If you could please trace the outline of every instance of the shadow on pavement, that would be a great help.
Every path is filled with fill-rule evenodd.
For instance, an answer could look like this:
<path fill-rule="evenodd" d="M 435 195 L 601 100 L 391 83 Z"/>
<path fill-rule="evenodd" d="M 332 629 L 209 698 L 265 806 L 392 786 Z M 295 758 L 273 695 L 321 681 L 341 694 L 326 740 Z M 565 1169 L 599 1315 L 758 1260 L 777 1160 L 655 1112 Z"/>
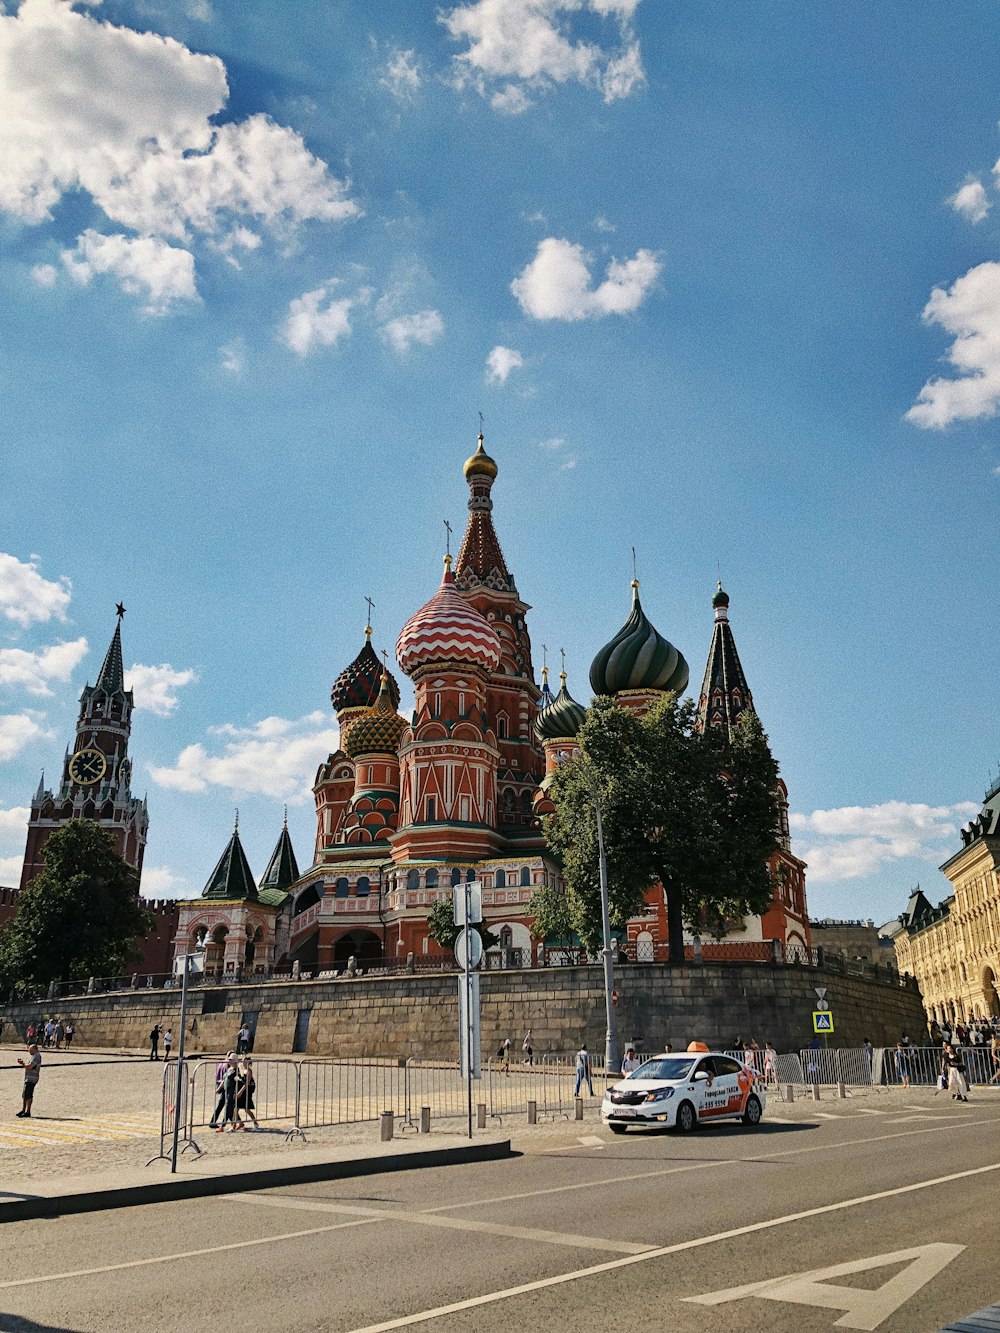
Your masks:
<path fill-rule="evenodd" d="M 23 1317 L 11 1315 L 0 1312 L 0 1333 L 80 1333 L 79 1329 L 71 1329 L 66 1326 L 60 1326 L 44 1325 Z"/>

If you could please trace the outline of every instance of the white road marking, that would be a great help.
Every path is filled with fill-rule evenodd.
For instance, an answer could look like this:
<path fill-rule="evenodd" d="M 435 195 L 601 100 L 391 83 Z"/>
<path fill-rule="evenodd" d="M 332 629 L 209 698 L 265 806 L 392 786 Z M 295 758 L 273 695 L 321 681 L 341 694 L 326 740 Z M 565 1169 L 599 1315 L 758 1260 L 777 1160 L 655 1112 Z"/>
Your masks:
<path fill-rule="evenodd" d="M 949 1117 L 940 1113 L 916 1113 L 891 1119 L 886 1122 L 888 1124 L 899 1124 L 917 1121 L 933 1121 L 937 1122 L 950 1119 Z"/>
<path fill-rule="evenodd" d="M 820 1216 L 1000 1170 L 998 1163 L 830 1204 L 648 1251 L 641 1254 L 608 1261 L 600 1264 L 460 1301 L 380 1323 L 357 1328 L 351 1333 L 388 1333 L 392 1330 L 425 1322 L 459 1312 L 638 1264 L 815 1217 Z"/>
<path fill-rule="evenodd" d="M 842 1118 L 840 1115 L 821 1112 L 809 1112 L 809 1115 L 813 1118 L 828 1120 L 837 1120 Z"/>
<path fill-rule="evenodd" d="M 886 1114 L 885 1111 L 872 1108 L 858 1107 L 852 1109 L 858 1114 L 863 1114 L 879 1116 Z"/>
<path fill-rule="evenodd" d="M 844 1316 L 836 1321 L 836 1326 L 872 1332 L 965 1249 L 963 1245 L 933 1243 L 821 1269 L 807 1271 L 684 1299 L 689 1302 L 713 1306 L 751 1297 L 844 1311 Z M 855 1274 L 908 1261 L 908 1267 L 875 1289 L 848 1287 L 829 1284 L 826 1279 Z"/>
<path fill-rule="evenodd" d="M 230 1201 L 312 1211 L 339 1213 L 378 1220 L 398 1221 L 454 1230 L 474 1232 L 522 1240 L 580 1248 L 589 1248 L 624 1254 L 641 1254 L 656 1247 L 650 1243 L 629 1242 L 555 1231 L 497 1224 L 400 1209 L 386 1209 L 321 1201 L 288 1199 L 272 1195 L 248 1195 L 227 1195 Z"/>

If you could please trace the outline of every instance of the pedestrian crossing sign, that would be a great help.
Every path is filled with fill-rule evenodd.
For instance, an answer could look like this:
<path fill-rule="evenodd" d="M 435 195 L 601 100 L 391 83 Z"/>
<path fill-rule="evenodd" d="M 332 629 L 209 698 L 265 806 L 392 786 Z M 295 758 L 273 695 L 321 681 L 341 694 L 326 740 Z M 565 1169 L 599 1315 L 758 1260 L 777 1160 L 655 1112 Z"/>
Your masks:
<path fill-rule="evenodd" d="M 814 1034 L 834 1034 L 834 1022 L 832 1012 L 828 1010 L 824 1011 L 814 1010 L 812 1015 L 813 1019 Z"/>

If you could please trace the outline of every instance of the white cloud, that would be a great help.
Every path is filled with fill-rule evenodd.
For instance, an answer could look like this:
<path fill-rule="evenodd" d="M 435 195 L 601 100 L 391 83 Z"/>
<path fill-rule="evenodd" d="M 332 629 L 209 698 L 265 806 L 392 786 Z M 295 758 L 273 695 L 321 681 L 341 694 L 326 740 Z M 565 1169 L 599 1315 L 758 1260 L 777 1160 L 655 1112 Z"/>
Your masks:
<path fill-rule="evenodd" d="M 167 664 L 157 665 L 135 664 L 125 672 L 126 687 L 134 692 L 135 706 L 136 711 L 147 711 L 161 717 L 170 716 L 178 705 L 177 690 L 196 681 L 197 675 L 193 669 L 177 669 Z"/>
<path fill-rule="evenodd" d="M 990 204 L 983 183 L 976 177 L 969 177 L 954 195 L 949 197 L 947 201 L 956 212 L 961 214 L 974 224 L 983 221 L 989 212 Z"/>
<path fill-rule="evenodd" d="M 15 807 L 7 809 L 0 809 L 0 847 L 10 844 L 12 840 L 19 840 L 23 844 L 30 811 L 28 807 Z"/>
<path fill-rule="evenodd" d="M 488 353 L 487 364 L 488 379 L 494 382 L 505 383 L 511 372 L 524 366 L 524 358 L 519 351 L 498 344 Z"/>
<path fill-rule="evenodd" d="M 0 714 L 0 761 L 11 759 L 17 754 L 31 741 L 44 734 L 43 729 L 39 723 L 39 715 L 31 711 L 18 714 Z"/>
<path fill-rule="evenodd" d="M 943 429 L 954 421 L 994 417 L 1000 404 L 1000 262 L 986 262 L 972 269 L 957 280 L 950 289 L 935 288 L 923 312 L 924 323 L 939 325 L 955 338 L 945 356 L 958 372 L 957 378 L 935 378 L 927 381 L 919 393 L 917 402 L 906 414 L 906 419 L 919 427 Z"/>
<path fill-rule="evenodd" d="M 200 793 L 214 786 L 238 793 L 261 794 L 278 800 L 303 801 L 308 800 L 316 767 L 340 744 L 338 732 L 325 713 L 317 711 L 295 720 L 269 717 L 249 727 L 221 726 L 210 730 L 210 735 L 221 739 L 214 752 L 199 742 L 183 749 L 172 767 L 150 766 L 149 773 L 158 785 L 185 792 Z"/>
<path fill-rule="evenodd" d="M 350 312 L 357 304 L 366 304 L 371 294 L 365 289 L 353 296 L 335 298 L 332 294 L 339 284 L 335 279 L 305 293 L 290 302 L 288 315 L 279 336 L 282 342 L 301 357 L 307 356 L 318 347 L 331 346 L 341 339 L 351 334 Z"/>
<path fill-rule="evenodd" d="M 570 452 L 562 453 L 567 443 L 565 437 L 551 437 L 538 442 L 538 447 L 559 455 L 559 470 L 574 470 L 577 466 L 580 458 L 575 454 Z"/>
<path fill-rule="evenodd" d="M 50 682 L 66 683 L 87 652 L 87 639 L 82 637 L 74 641 L 52 645 L 35 652 L 14 648 L 0 649 L 0 687 L 21 688 L 34 695 L 47 696 L 52 694 Z"/>
<path fill-rule="evenodd" d="M 196 234 L 218 238 L 250 219 L 281 236 L 309 218 L 331 223 L 359 216 L 359 208 L 324 163 L 309 152 L 299 134 L 258 113 L 238 123 L 214 124 L 228 99 L 227 71 L 219 58 L 193 52 L 174 39 L 118 26 L 77 10 L 66 0 L 24 0 L 13 14 L 0 11 L 0 71 L 4 88 L 4 114 L 0 121 L 0 209 L 30 225 L 45 221 L 65 194 L 85 192 L 110 222 L 148 237 L 170 238 L 188 245 Z M 205 0 L 192 0 L 191 13 L 208 20 L 212 13 Z"/>
<path fill-rule="evenodd" d="M 77 240 L 76 249 L 62 251 L 62 259 L 73 279 L 82 285 L 87 285 L 95 274 L 113 274 L 126 292 L 146 296 L 145 314 L 165 315 L 179 302 L 199 299 L 195 284 L 194 258 L 190 251 L 169 244 L 160 238 L 150 236 L 132 237 L 121 234 L 105 235 L 88 228 Z"/>
<path fill-rule="evenodd" d="M 246 357 L 246 346 L 244 338 L 239 337 L 219 348 L 219 363 L 221 369 L 235 376 L 240 375 L 245 367 Z"/>
<path fill-rule="evenodd" d="M 970 801 L 935 808 L 925 804 L 890 801 L 871 807 L 845 807 L 790 815 L 790 828 L 811 842 L 800 854 L 809 866 L 809 877 L 812 882 L 828 882 L 871 875 L 887 862 L 912 857 L 937 863 L 956 847 L 959 826 L 980 809 Z"/>
<path fill-rule="evenodd" d="M 547 450 L 557 450 L 562 448 L 566 442 L 564 437 L 551 437 L 538 442 L 538 447 Z"/>
<path fill-rule="evenodd" d="M 37 284 L 44 288 L 49 288 L 55 285 L 58 277 L 58 270 L 52 264 L 40 264 L 33 267 L 31 272 L 32 277 Z"/>
<path fill-rule="evenodd" d="M 180 897 L 191 889 L 187 881 L 166 867 L 154 866 L 144 862 L 141 877 L 141 894 L 146 899 Z"/>
<path fill-rule="evenodd" d="M 402 99 L 413 95 L 419 88 L 423 80 L 421 65 L 413 50 L 397 51 L 388 63 L 385 72 L 379 82 L 395 96 Z"/>
<path fill-rule="evenodd" d="M 453 39 L 468 44 L 455 58 L 458 85 L 470 83 L 499 110 L 518 114 L 531 104 L 531 95 L 572 81 L 601 91 L 606 102 L 628 96 L 645 82 L 639 47 L 631 22 L 640 0 L 475 0 L 442 13 L 440 19 Z M 577 19 L 581 26 L 593 26 L 595 16 L 617 26 L 612 46 L 578 37 Z"/>
<path fill-rule="evenodd" d="M 382 326 L 382 335 L 398 353 L 406 353 L 413 344 L 431 345 L 441 337 L 444 331 L 444 322 L 439 312 L 431 308 L 412 314 L 398 317 L 390 320 Z"/>
<path fill-rule="evenodd" d="M 30 811 L 28 807 L 16 807 L 8 809 L 0 809 L 0 886 L 17 887 L 20 882 L 26 838 L 27 827 Z"/>
<path fill-rule="evenodd" d="M 56 618 L 63 621 L 71 598 L 72 585 L 68 578 L 62 577 L 55 581 L 45 579 L 38 571 L 39 557 L 31 556 L 28 562 L 22 562 L 12 555 L 0 552 L 0 614 L 22 627 Z"/>
<path fill-rule="evenodd" d="M 613 233 L 616 229 L 615 225 L 610 222 L 607 218 L 602 215 L 598 215 L 594 220 L 593 225 L 596 230 L 605 233 Z"/>
<path fill-rule="evenodd" d="M 641 248 L 632 259 L 623 262 L 613 259 L 608 265 L 605 279 L 595 289 L 591 288 L 591 275 L 583 247 L 564 239 L 549 237 L 539 243 L 535 257 L 511 284 L 511 289 L 525 313 L 536 319 L 560 319 L 570 321 L 632 312 L 641 304 L 659 277 L 661 265 L 655 253 Z"/>
<path fill-rule="evenodd" d="M 209 23 L 213 21 L 214 14 L 209 0 L 186 0 L 185 10 L 189 18 L 200 22 Z"/>
<path fill-rule="evenodd" d="M 15 887 L 19 885 L 23 864 L 23 852 L 0 858 L 0 885 L 7 887 Z"/>

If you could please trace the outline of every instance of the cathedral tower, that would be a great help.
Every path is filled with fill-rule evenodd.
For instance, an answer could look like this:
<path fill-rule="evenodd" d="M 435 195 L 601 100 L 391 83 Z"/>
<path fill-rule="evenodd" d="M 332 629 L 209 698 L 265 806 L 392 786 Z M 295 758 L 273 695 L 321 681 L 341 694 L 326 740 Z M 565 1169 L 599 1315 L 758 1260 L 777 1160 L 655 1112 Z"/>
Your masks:
<path fill-rule="evenodd" d="M 132 764 L 128 754 L 133 703 L 132 691 L 125 689 L 121 641 L 121 621 L 126 609 L 119 603 L 117 625 L 94 686 L 87 684 L 80 697 L 80 709 L 72 751 L 66 749 L 59 788 L 46 790 L 43 777 L 31 803 L 25 855 L 21 880 L 22 889 L 44 869 L 43 849 L 49 835 L 73 819 L 92 819 L 113 835 L 117 854 L 140 876 L 148 826 L 147 802 L 131 797 Z"/>

